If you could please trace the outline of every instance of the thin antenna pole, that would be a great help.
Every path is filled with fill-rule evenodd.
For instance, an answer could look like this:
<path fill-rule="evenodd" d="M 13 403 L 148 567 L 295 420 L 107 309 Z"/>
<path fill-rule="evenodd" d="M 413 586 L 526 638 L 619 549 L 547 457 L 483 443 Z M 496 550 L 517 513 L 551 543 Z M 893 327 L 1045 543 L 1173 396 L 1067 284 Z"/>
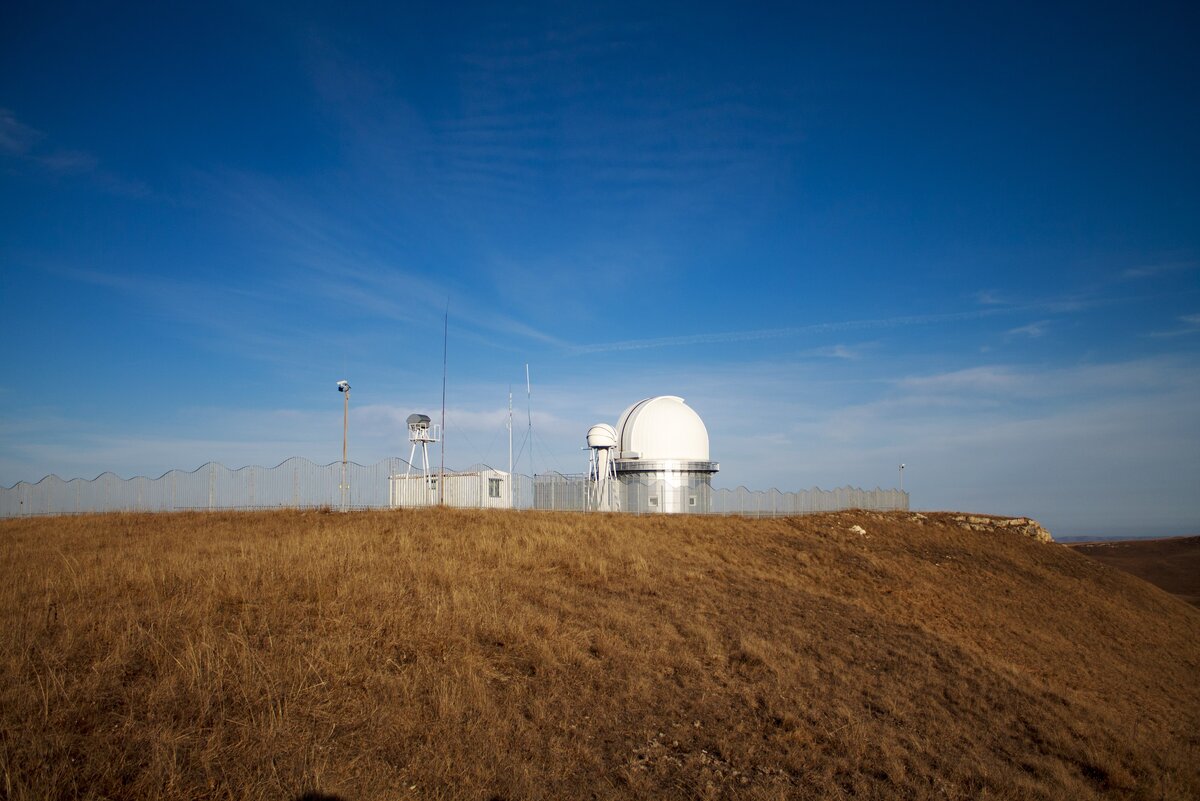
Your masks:
<path fill-rule="evenodd" d="M 508 473 L 510 506 L 514 506 L 513 501 L 514 486 L 513 485 L 513 396 L 510 384 L 508 396 L 508 416 L 507 420 L 508 438 Z"/>
<path fill-rule="evenodd" d="M 343 447 L 342 460 L 341 503 L 341 511 L 346 511 L 346 493 L 347 487 L 346 483 L 347 463 L 347 446 L 348 424 L 348 406 L 350 394 L 349 388 L 344 393 Z"/>
<path fill-rule="evenodd" d="M 531 410 L 531 388 L 529 367 L 528 362 L 525 366 L 526 370 L 527 386 L 527 411 L 528 431 L 527 435 L 528 439 L 529 451 L 530 475 L 532 480 L 534 474 L 533 451 L 532 429 Z"/>
<path fill-rule="evenodd" d="M 445 441 L 446 437 L 445 422 L 446 394 L 446 383 L 448 347 L 448 317 L 449 299 L 447 298 L 444 320 L 443 367 L 441 425 L 442 432 L 441 459 L 438 487 L 438 502 L 441 506 L 444 502 L 445 464 Z"/>

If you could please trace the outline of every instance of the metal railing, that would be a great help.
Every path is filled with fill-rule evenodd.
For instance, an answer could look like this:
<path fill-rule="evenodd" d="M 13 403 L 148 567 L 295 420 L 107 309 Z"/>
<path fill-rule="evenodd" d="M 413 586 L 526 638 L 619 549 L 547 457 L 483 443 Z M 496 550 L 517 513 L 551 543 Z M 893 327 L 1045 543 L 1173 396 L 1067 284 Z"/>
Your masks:
<path fill-rule="evenodd" d="M 189 472 L 173 470 L 153 479 L 142 477 L 123 479 L 109 472 L 92 479 L 64 479 L 52 474 L 35 483 L 22 482 L 0 490 L 0 518 L 123 511 L 238 510 L 285 508 L 378 509 L 436 505 L 439 501 L 437 481 L 443 481 L 440 498 L 447 505 L 463 508 L 502 508 L 586 511 L 590 508 L 587 479 L 551 473 L 532 476 L 506 473 L 481 465 L 426 480 L 403 459 L 392 457 L 373 465 L 345 464 L 345 489 L 342 462 L 320 465 L 296 456 L 270 468 L 251 466 L 233 469 L 212 462 Z M 714 489 L 706 485 L 677 487 L 658 479 L 622 480 L 618 486 L 618 509 L 628 512 L 651 513 L 670 508 L 687 513 L 780 516 L 855 508 L 880 511 L 909 509 L 909 495 L 901 490 L 847 488 L 782 492 L 778 490 Z"/>

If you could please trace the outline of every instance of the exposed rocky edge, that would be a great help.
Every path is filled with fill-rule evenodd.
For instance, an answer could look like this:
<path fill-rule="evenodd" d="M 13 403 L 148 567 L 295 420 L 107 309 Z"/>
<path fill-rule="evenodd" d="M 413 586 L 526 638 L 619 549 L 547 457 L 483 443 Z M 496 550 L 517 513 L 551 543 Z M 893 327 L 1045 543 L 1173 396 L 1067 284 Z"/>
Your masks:
<path fill-rule="evenodd" d="M 956 515 L 953 519 L 964 528 L 977 531 L 994 531 L 1004 528 L 1010 528 L 1038 542 L 1049 543 L 1055 542 L 1049 532 L 1036 521 L 1026 517 L 1010 518 L 970 515 Z"/>

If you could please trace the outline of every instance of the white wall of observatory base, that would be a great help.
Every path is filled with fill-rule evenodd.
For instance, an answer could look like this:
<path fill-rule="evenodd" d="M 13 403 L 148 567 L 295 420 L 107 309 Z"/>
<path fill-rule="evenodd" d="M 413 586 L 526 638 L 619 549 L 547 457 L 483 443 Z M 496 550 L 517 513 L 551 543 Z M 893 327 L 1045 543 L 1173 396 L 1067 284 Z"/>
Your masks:
<path fill-rule="evenodd" d="M 665 466 L 652 472 L 642 473 L 622 473 L 617 480 L 622 488 L 621 497 L 627 511 L 642 513 L 705 513 L 711 511 L 712 501 L 711 473 Z"/>
<path fill-rule="evenodd" d="M 534 478 L 534 508 L 552 510 L 597 511 L 618 511 L 639 514 L 668 513 L 702 514 L 713 512 L 715 492 L 712 488 L 710 474 L 679 471 L 656 470 L 651 473 L 622 475 L 609 485 L 612 494 L 602 500 L 596 496 L 596 484 L 589 477 L 554 473 L 540 474 Z"/>

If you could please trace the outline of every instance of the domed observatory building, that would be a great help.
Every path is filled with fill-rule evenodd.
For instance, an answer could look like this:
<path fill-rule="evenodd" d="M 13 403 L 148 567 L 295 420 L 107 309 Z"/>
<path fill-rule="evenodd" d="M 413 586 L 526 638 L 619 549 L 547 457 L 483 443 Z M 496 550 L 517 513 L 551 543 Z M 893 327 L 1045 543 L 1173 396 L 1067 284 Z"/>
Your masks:
<path fill-rule="evenodd" d="M 710 460 L 708 432 L 699 415 L 678 396 L 659 396 L 642 400 L 625 410 L 615 427 L 616 443 L 613 463 L 616 480 L 621 490 L 623 510 L 638 512 L 699 513 L 711 511 L 712 477 L 719 469 L 719 464 Z"/>

